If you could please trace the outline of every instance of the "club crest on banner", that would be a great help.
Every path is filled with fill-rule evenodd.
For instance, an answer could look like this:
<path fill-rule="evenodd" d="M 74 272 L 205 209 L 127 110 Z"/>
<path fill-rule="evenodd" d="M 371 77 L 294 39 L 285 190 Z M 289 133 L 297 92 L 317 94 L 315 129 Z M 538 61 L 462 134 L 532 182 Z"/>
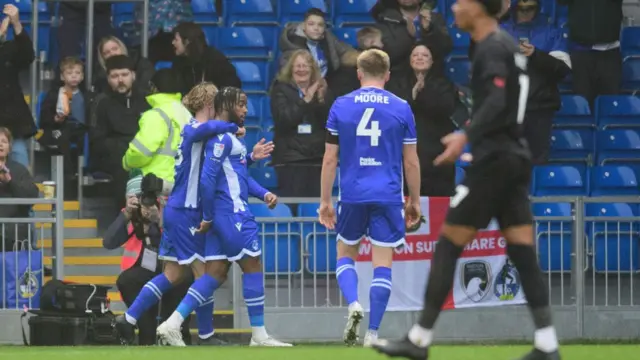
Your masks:
<path fill-rule="evenodd" d="M 490 293 L 492 277 L 490 264 L 488 262 L 480 260 L 475 260 L 462 263 L 460 268 L 461 284 L 465 293 L 469 299 L 475 302 L 481 302 Z"/>
<path fill-rule="evenodd" d="M 29 269 L 27 269 L 24 273 L 20 279 L 19 283 L 20 295 L 23 298 L 27 299 L 33 297 L 37 293 L 40 286 L 40 283 L 36 274 L 41 271 L 34 272 Z"/>
<path fill-rule="evenodd" d="M 504 264 L 499 273 L 498 273 L 494 282 L 494 295 L 501 301 L 507 301 L 512 300 L 519 294 L 521 287 L 520 277 L 514 265 L 507 256 Z"/>

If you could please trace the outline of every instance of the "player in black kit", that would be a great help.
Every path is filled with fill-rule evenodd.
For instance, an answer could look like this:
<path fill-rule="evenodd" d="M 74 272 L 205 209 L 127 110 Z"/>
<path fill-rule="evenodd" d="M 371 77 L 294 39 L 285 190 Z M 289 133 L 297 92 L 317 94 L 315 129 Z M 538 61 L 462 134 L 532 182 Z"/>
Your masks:
<path fill-rule="evenodd" d="M 456 188 L 432 261 L 421 318 L 401 341 L 380 340 L 373 345 L 375 349 L 392 357 L 425 360 L 428 356 L 428 348 L 432 343 L 434 326 L 453 284 L 456 264 L 465 246 L 473 240 L 478 230 L 486 227 L 492 218 L 496 218 L 508 243 L 507 254 L 519 272 L 522 285 L 535 324 L 534 349 L 521 360 L 559 360 L 558 342 L 552 322 L 547 289 L 538 263 L 534 245 L 531 208 L 528 196 L 531 167 L 527 146 L 521 135 L 520 129 L 525 114 L 529 80 L 526 72 L 527 62 L 513 39 L 499 28 L 496 16 L 501 11 L 503 0 L 458 0 L 453 6 L 457 26 L 469 32 L 476 43 L 472 69 L 471 89 L 474 97 L 471 120 L 465 132 L 452 133 L 441 140 L 447 149 L 434 161 L 438 164 L 453 162 L 458 158 L 467 142 L 471 145 L 472 162 L 463 183 Z"/>

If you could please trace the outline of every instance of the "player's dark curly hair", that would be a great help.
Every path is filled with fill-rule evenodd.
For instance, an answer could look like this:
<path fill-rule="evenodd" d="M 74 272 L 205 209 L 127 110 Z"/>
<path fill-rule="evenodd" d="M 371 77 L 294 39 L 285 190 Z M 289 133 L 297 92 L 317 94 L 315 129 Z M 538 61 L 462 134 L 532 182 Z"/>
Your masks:
<path fill-rule="evenodd" d="M 214 101 L 214 109 L 216 114 L 220 114 L 226 110 L 232 113 L 240 97 L 240 95 L 244 93 L 242 90 L 236 87 L 225 87 L 216 94 Z"/>

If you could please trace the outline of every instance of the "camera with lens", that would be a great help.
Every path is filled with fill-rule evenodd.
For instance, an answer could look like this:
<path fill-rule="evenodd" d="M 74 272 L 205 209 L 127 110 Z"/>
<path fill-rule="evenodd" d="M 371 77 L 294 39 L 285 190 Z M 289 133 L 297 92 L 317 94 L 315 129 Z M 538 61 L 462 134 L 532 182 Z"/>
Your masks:
<path fill-rule="evenodd" d="M 141 183 L 141 187 L 140 204 L 143 206 L 149 207 L 154 205 L 158 205 L 158 198 L 162 192 L 163 188 L 163 179 L 158 178 L 155 174 L 151 173 L 144 176 Z"/>

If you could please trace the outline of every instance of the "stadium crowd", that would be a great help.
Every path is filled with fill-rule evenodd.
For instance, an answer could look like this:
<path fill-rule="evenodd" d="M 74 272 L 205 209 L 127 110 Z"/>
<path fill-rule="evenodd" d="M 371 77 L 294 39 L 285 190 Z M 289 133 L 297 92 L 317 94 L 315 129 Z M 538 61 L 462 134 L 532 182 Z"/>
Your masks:
<path fill-rule="evenodd" d="M 29 178 L 22 168 L 29 165 L 28 142 L 34 135 L 45 150 L 65 156 L 65 179 L 74 179 L 77 157 L 89 147 L 91 172 L 110 181 L 118 209 L 127 209 L 127 184 L 130 170 L 139 169 L 172 183 L 174 176 L 161 173 L 176 154 L 167 153 L 167 162 L 151 158 L 163 154 L 161 144 L 168 137 L 177 144 L 181 128 L 194 116 L 180 99 L 200 83 L 212 83 L 219 89 L 229 86 L 242 88 L 242 83 L 232 62 L 207 36 L 193 15 L 190 0 L 151 0 L 149 12 L 149 52 L 146 58 L 141 55 L 141 11 L 135 10 L 135 21 L 120 28 L 113 28 L 111 3 L 95 4 L 94 25 L 94 48 L 96 64 L 85 64 L 80 45 L 85 27 L 86 4 L 60 2 L 60 15 L 63 20 L 58 32 L 59 58 L 55 78 L 39 106 L 37 127 L 25 100 L 19 74 L 28 70 L 36 57 L 34 46 L 17 7 L 10 3 L 3 6 L 0 38 L 0 155 L 10 149 L 12 154 L 3 167 L 9 170 L 0 173 L 0 194 L 4 197 L 38 196 L 29 188 L 18 188 L 8 174 Z M 473 56 L 473 43 L 466 54 L 456 54 L 450 34 L 452 25 L 437 5 L 451 3 L 434 0 L 379 0 L 370 11 L 369 23 L 359 28 L 355 47 L 336 35 L 325 12 L 319 8 L 308 8 L 301 22 L 281 23 L 275 61 L 277 68 L 268 89 L 274 148 L 270 163 L 277 176 L 277 185 L 273 191 L 281 197 L 318 197 L 320 193 L 320 171 L 325 142 L 325 126 L 330 108 L 335 99 L 360 87 L 355 68 L 357 55 L 364 49 L 383 49 L 391 59 L 391 77 L 386 88 L 410 104 L 416 121 L 423 196 L 452 196 L 456 182 L 455 165 L 434 167 L 433 160 L 445 149 L 439 139 L 464 125 L 468 118 L 470 95 L 464 83 L 455 82 L 447 71 L 446 60 L 451 56 Z M 553 116 L 561 107 L 560 96 L 564 83 L 571 78 L 573 92 L 583 96 L 593 108 L 596 96 L 619 93 L 622 80 L 622 57 L 620 49 L 620 34 L 622 22 L 622 1 L 576 0 L 557 0 L 557 5 L 567 10 L 566 23 L 551 22 L 542 0 L 505 0 L 501 24 L 518 42 L 522 53 L 528 57 L 531 82 L 524 131 L 536 166 L 548 161 Z M 95 68 L 91 86 L 87 87 L 84 78 L 87 67 Z M 214 9 L 223 14 L 225 3 L 216 0 Z M 15 216 L 24 216 L 24 209 L 15 208 Z"/>

